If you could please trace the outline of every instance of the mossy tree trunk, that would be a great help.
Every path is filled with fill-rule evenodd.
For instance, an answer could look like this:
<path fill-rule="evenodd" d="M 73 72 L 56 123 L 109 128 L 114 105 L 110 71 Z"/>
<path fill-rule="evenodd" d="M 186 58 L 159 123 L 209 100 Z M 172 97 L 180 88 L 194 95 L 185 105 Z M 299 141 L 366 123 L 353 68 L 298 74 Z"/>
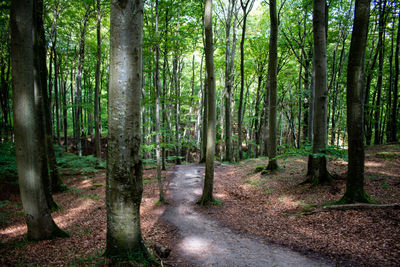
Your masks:
<path fill-rule="evenodd" d="M 143 188 L 142 181 L 142 162 L 140 156 L 140 145 L 141 141 L 140 132 L 141 91 L 142 75 L 142 41 L 143 19 L 143 0 L 111 0 L 110 55 L 110 75 L 108 123 L 109 130 L 108 139 L 106 193 L 107 217 L 107 240 L 105 255 L 110 258 L 115 257 L 125 259 L 131 256 L 144 260 L 150 257 L 142 239 L 140 223 L 140 206 Z"/>
<path fill-rule="evenodd" d="M 364 162 L 365 158 L 364 147 L 364 111 L 363 96 L 364 84 L 363 67 L 365 51 L 367 39 L 368 25 L 370 4 L 369 0 L 356 0 L 355 5 L 355 12 L 354 23 L 349 56 L 347 75 L 347 125 L 349 142 L 348 155 L 348 169 L 346 191 L 340 202 L 343 203 L 368 202 L 368 198 L 364 190 Z"/>
<path fill-rule="evenodd" d="M 35 39 L 37 38 L 37 29 L 35 8 L 41 5 L 40 1 L 34 0 L 29 0 L 25 1 L 13 1 L 11 5 L 11 45 L 12 67 L 13 97 L 13 104 L 14 126 L 17 162 L 20 191 L 26 221 L 28 229 L 28 239 L 36 240 L 49 239 L 58 236 L 67 236 L 67 234 L 58 228 L 51 216 L 49 207 L 46 200 L 46 190 L 42 175 L 43 163 L 46 159 L 43 152 L 43 140 L 40 135 L 40 131 L 38 122 L 43 120 L 38 112 L 41 108 L 38 104 L 42 104 L 39 93 L 41 84 L 39 73 L 39 63 L 37 59 Z"/>

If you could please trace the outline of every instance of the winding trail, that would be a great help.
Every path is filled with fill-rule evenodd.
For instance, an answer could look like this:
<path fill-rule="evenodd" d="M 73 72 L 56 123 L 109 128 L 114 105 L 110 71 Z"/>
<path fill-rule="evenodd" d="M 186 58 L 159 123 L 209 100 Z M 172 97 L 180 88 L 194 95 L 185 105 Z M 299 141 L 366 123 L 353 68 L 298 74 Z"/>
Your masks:
<path fill-rule="evenodd" d="M 169 184 L 169 200 L 170 204 L 164 214 L 163 218 L 174 225 L 178 230 L 182 238 L 178 243 L 176 249 L 176 253 L 185 261 L 178 266 L 294 266 L 330 266 L 326 262 L 307 257 L 291 250 L 276 245 L 266 244 L 260 239 L 235 232 L 225 227 L 220 226 L 217 222 L 203 214 L 195 211 L 194 207 L 195 203 L 201 196 L 203 184 L 201 172 L 205 167 L 201 165 L 180 165 L 176 167 L 175 172 Z"/>

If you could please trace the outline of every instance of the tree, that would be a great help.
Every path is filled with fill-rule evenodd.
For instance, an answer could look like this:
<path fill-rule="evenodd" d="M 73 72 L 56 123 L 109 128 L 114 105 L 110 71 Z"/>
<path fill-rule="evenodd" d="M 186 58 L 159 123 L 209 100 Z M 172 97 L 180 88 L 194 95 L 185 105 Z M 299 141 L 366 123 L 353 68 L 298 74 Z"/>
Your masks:
<path fill-rule="evenodd" d="M 96 157 L 101 158 L 101 138 L 99 118 L 100 93 L 100 78 L 101 56 L 101 17 L 100 0 L 97 0 L 97 32 L 96 30 L 97 36 L 97 59 L 95 79 L 95 99 L 94 103 L 95 137 L 95 145 Z"/>
<path fill-rule="evenodd" d="M 139 212 L 143 189 L 142 178 L 143 165 L 140 156 L 140 124 L 142 69 L 142 40 L 143 18 L 143 1 L 125 0 L 111 0 L 110 54 L 110 71 L 108 139 L 106 193 L 107 215 L 107 242 L 105 256 L 110 257 L 126 258 L 131 255 L 145 259 L 150 259 L 150 255 L 144 245 L 141 233 Z"/>
<path fill-rule="evenodd" d="M 38 121 L 43 121 L 38 112 L 42 103 L 38 100 L 41 83 L 38 73 L 39 68 L 39 64 L 35 57 L 35 48 L 37 40 L 36 27 L 34 12 L 38 5 L 38 1 L 29 0 L 24 2 L 18 1 L 13 1 L 11 7 L 11 47 L 12 69 L 13 97 L 13 110 L 16 151 L 20 192 L 24 210 L 28 231 L 28 239 L 36 240 L 49 239 L 57 236 L 64 237 L 68 235 L 59 228 L 52 219 L 45 195 L 45 185 L 41 177 L 43 165 L 45 158 L 43 153 L 37 154 L 41 147 Z"/>
<path fill-rule="evenodd" d="M 160 90 L 161 84 L 160 79 L 159 62 L 160 56 L 159 33 L 159 2 L 160 1 L 156 0 L 156 7 L 155 5 L 156 13 L 155 21 L 156 39 L 156 67 L 155 76 L 156 98 L 155 122 L 156 142 L 156 154 L 157 174 L 157 178 L 159 189 L 159 202 L 164 203 L 165 201 L 163 191 L 163 187 L 161 173 L 161 158 L 160 135 Z"/>
<path fill-rule="evenodd" d="M 216 98 L 215 89 L 216 85 L 214 69 L 214 59 L 213 52 L 214 52 L 212 24 L 212 0 L 205 0 L 204 17 L 205 39 L 205 50 L 208 92 L 207 98 L 208 102 L 208 107 L 207 144 L 206 157 L 205 176 L 203 192 L 198 204 L 206 205 L 215 201 L 213 197 L 214 164 L 216 132 Z"/>
<path fill-rule="evenodd" d="M 331 178 L 327 170 L 327 163 L 326 156 L 324 155 L 327 143 L 327 98 L 328 94 L 327 87 L 327 78 L 326 39 L 327 35 L 326 18 L 326 0 L 313 0 L 313 21 L 314 43 L 314 55 L 315 87 L 314 109 L 313 126 L 313 143 L 311 163 L 311 172 L 309 180 L 313 185 L 329 181 Z"/>
<path fill-rule="evenodd" d="M 277 48 L 278 26 L 278 21 L 276 11 L 276 0 L 270 0 L 270 18 L 271 22 L 270 24 L 271 30 L 269 46 L 268 76 L 268 84 L 269 82 L 268 90 L 270 90 L 269 120 L 269 129 L 268 152 L 269 162 L 267 168 L 269 170 L 276 170 L 278 167 L 276 157 L 277 144 L 276 131 L 276 118 L 277 96 Z"/>
<path fill-rule="evenodd" d="M 238 113 L 238 144 L 239 156 L 239 160 L 243 160 L 242 141 L 243 139 L 242 134 L 243 136 L 242 127 L 243 119 L 242 115 L 243 111 L 243 102 L 244 86 L 245 88 L 244 81 L 245 77 L 244 76 L 244 47 L 246 31 L 247 17 L 253 6 L 255 0 L 245 0 L 245 2 L 242 1 L 244 0 L 240 0 L 240 3 L 243 13 L 242 35 L 240 45 L 240 50 L 241 54 L 240 61 L 241 85 Z"/>
<path fill-rule="evenodd" d="M 364 190 L 364 162 L 365 158 L 364 147 L 364 105 L 363 101 L 364 79 L 363 70 L 365 49 L 367 40 L 370 0 L 356 0 L 355 5 L 355 13 L 353 30 L 350 49 L 347 73 L 347 124 L 349 140 L 348 157 L 348 171 L 347 176 L 346 191 L 340 202 L 344 203 L 369 202 L 368 197 Z"/>

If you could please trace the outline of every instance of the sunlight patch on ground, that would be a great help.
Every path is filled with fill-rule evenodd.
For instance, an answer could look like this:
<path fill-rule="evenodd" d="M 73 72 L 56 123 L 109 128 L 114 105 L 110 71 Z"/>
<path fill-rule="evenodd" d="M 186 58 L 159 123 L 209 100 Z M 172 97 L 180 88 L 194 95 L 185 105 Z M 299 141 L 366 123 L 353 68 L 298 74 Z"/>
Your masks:
<path fill-rule="evenodd" d="M 219 199 L 227 199 L 227 195 L 223 193 L 217 193 L 213 195 L 215 196 L 215 197 Z"/>
<path fill-rule="evenodd" d="M 285 207 L 292 208 L 296 208 L 298 206 L 298 202 L 293 200 L 293 198 L 289 196 L 281 196 L 280 198 L 279 196 L 279 200 Z"/>
<path fill-rule="evenodd" d="M 207 252 L 210 246 L 210 242 L 206 240 L 203 238 L 196 236 L 188 236 L 190 237 L 186 237 L 180 242 L 179 247 L 187 253 L 195 254 L 203 252 Z"/>
<path fill-rule="evenodd" d="M 91 209 L 95 208 L 93 206 L 96 202 L 90 199 L 84 199 L 86 200 L 82 201 L 78 207 L 70 209 L 68 211 L 66 214 L 53 216 L 54 220 L 56 224 L 62 227 L 68 227 L 83 215 L 80 214 L 85 213 L 90 209 Z"/>
<path fill-rule="evenodd" d="M 3 235 L 2 240 L 3 242 L 6 241 L 11 238 L 22 235 L 27 233 L 27 228 L 26 224 L 20 224 L 18 225 L 13 225 L 0 230 L 0 236 Z"/>
<path fill-rule="evenodd" d="M 376 162 L 366 161 L 365 164 L 366 167 L 382 167 L 383 164 L 378 162 Z"/>

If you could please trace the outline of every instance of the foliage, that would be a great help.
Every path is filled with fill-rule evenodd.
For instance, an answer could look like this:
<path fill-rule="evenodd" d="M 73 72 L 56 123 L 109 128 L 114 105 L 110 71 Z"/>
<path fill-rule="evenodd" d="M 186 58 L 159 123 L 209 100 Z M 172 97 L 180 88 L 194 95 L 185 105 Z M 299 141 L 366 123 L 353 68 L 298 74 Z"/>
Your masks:
<path fill-rule="evenodd" d="M 15 153 L 15 147 L 13 143 L 9 142 L 3 142 L 5 143 L 0 143 L 0 182 L 2 183 L 8 181 L 9 183 L 9 180 L 5 178 L 17 179 L 17 169 Z"/>
<path fill-rule="evenodd" d="M 56 157 L 59 168 L 66 169 L 69 174 L 86 174 L 95 173 L 99 170 L 105 168 L 105 160 L 97 158 L 92 155 L 86 156 L 82 156 L 80 157 L 72 153 L 64 152 L 62 148 L 58 146 L 55 146 Z"/>

